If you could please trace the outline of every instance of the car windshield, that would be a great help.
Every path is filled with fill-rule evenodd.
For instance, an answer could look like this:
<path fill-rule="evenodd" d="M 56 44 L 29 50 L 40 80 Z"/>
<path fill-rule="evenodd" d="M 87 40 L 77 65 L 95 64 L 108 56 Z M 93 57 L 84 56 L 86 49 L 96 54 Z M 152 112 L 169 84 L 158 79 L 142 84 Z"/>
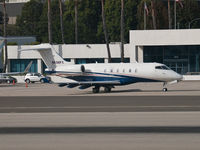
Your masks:
<path fill-rule="evenodd" d="M 37 74 L 34 75 L 40 77 L 41 75 L 37 73 Z"/>
<path fill-rule="evenodd" d="M 164 65 L 160 66 L 156 66 L 155 69 L 168 70 L 170 70 L 170 68 Z"/>

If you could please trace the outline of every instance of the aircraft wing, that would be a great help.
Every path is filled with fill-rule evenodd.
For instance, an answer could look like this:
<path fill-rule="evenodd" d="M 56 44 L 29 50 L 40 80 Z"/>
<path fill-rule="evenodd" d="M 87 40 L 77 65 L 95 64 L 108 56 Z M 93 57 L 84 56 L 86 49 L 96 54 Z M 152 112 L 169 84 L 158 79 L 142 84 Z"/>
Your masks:
<path fill-rule="evenodd" d="M 14 72 L 4 73 L 0 73 L 1 77 L 2 76 L 15 75 L 27 73 L 31 66 L 33 62 L 32 60 L 27 66 L 24 71 L 25 72 Z"/>
<path fill-rule="evenodd" d="M 23 72 L 12 72 L 8 73 L 0 73 L 0 75 L 4 76 L 11 75 L 16 75 L 21 73 Z"/>
<path fill-rule="evenodd" d="M 104 85 L 119 85 L 120 83 L 120 81 L 116 80 L 114 81 L 88 81 L 74 82 L 60 83 L 59 86 L 61 87 L 68 86 L 75 87 L 80 85 L 81 86 L 87 85 L 90 86 L 101 85 L 99 86 Z"/>

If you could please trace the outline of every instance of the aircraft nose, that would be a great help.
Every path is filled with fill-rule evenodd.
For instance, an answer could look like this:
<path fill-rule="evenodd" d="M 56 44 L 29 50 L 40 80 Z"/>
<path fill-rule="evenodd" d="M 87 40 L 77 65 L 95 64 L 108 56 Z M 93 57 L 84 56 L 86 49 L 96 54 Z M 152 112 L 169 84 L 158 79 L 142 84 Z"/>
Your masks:
<path fill-rule="evenodd" d="M 183 76 L 177 73 L 176 76 L 176 80 L 182 80 L 183 78 Z"/>

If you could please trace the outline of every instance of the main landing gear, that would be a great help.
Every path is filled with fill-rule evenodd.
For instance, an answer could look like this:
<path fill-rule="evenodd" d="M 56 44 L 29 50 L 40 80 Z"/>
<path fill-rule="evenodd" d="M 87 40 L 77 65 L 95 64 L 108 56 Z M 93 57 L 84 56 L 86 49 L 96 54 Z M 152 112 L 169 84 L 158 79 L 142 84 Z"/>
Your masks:
<path fill-rule="evenodd" d="M 105 93 L 111 92 L 111 87 L 105 87 L 104 90 Z"/>
<path fill-rule="evenodd" d="M 93 93 L 99 93 L 100 89 L 100 87 L 98 86 L 96 86 L 92 89 Z"/>
<path fill-rule="evenodd" d="M 167 83 L 165 81 L 163 84 L 163 92 L 167 92 L 168 90 L 166 87 Z"/>
<path fill-rule="evenodd" d="M 100 91 L 100 87 L 99 86 L 95 86 L 92 90 L 93 93 L 99 93 Z M 107 93 L 111 92 L 111 89 L 114 87 L 104 87 L 104 92 Z"/>
<path fill-rule="evenodd" d="M 169 90 L 167 88 L 163 88 L 163 92 L 167 92 Z"/>

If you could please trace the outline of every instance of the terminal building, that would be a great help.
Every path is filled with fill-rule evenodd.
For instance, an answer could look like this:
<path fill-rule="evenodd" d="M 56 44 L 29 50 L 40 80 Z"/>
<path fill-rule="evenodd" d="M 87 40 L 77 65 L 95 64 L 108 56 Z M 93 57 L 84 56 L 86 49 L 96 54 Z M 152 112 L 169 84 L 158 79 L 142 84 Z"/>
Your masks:
<path fill-rule="evenodd" d="M 125 62 L 157 62 L 165 64 L 177 72 L 184 75 L 187 74 L 199 75 L 200 69 L 200 29 L 186 29 L 182 30 L 130 30 L 130 42 L 127 44 L 125 44 Z M 67 61 L 71 61 L 75 64 L 86 63 L 108 63 L 106 44 L 66 44 L 64 45 L 54 45 L 54 47 L 59 54 Z M 44 73 L 45 66 L 38 52 L 34 51 L 28 51 L 18 52 L 18 48 L 25 48 L 29 46 L 21 46 L 8 46 L 8 58 L 9 60 L 8 71 L 13 72 L 23 71 L 28 63 L 33 59 L 33 64 L 31 68 L 31 72 L 35 72 Z M 113 63 L 120 63 L 120 43 L 111 43 L 110 45 L 112 60 Z"/>

